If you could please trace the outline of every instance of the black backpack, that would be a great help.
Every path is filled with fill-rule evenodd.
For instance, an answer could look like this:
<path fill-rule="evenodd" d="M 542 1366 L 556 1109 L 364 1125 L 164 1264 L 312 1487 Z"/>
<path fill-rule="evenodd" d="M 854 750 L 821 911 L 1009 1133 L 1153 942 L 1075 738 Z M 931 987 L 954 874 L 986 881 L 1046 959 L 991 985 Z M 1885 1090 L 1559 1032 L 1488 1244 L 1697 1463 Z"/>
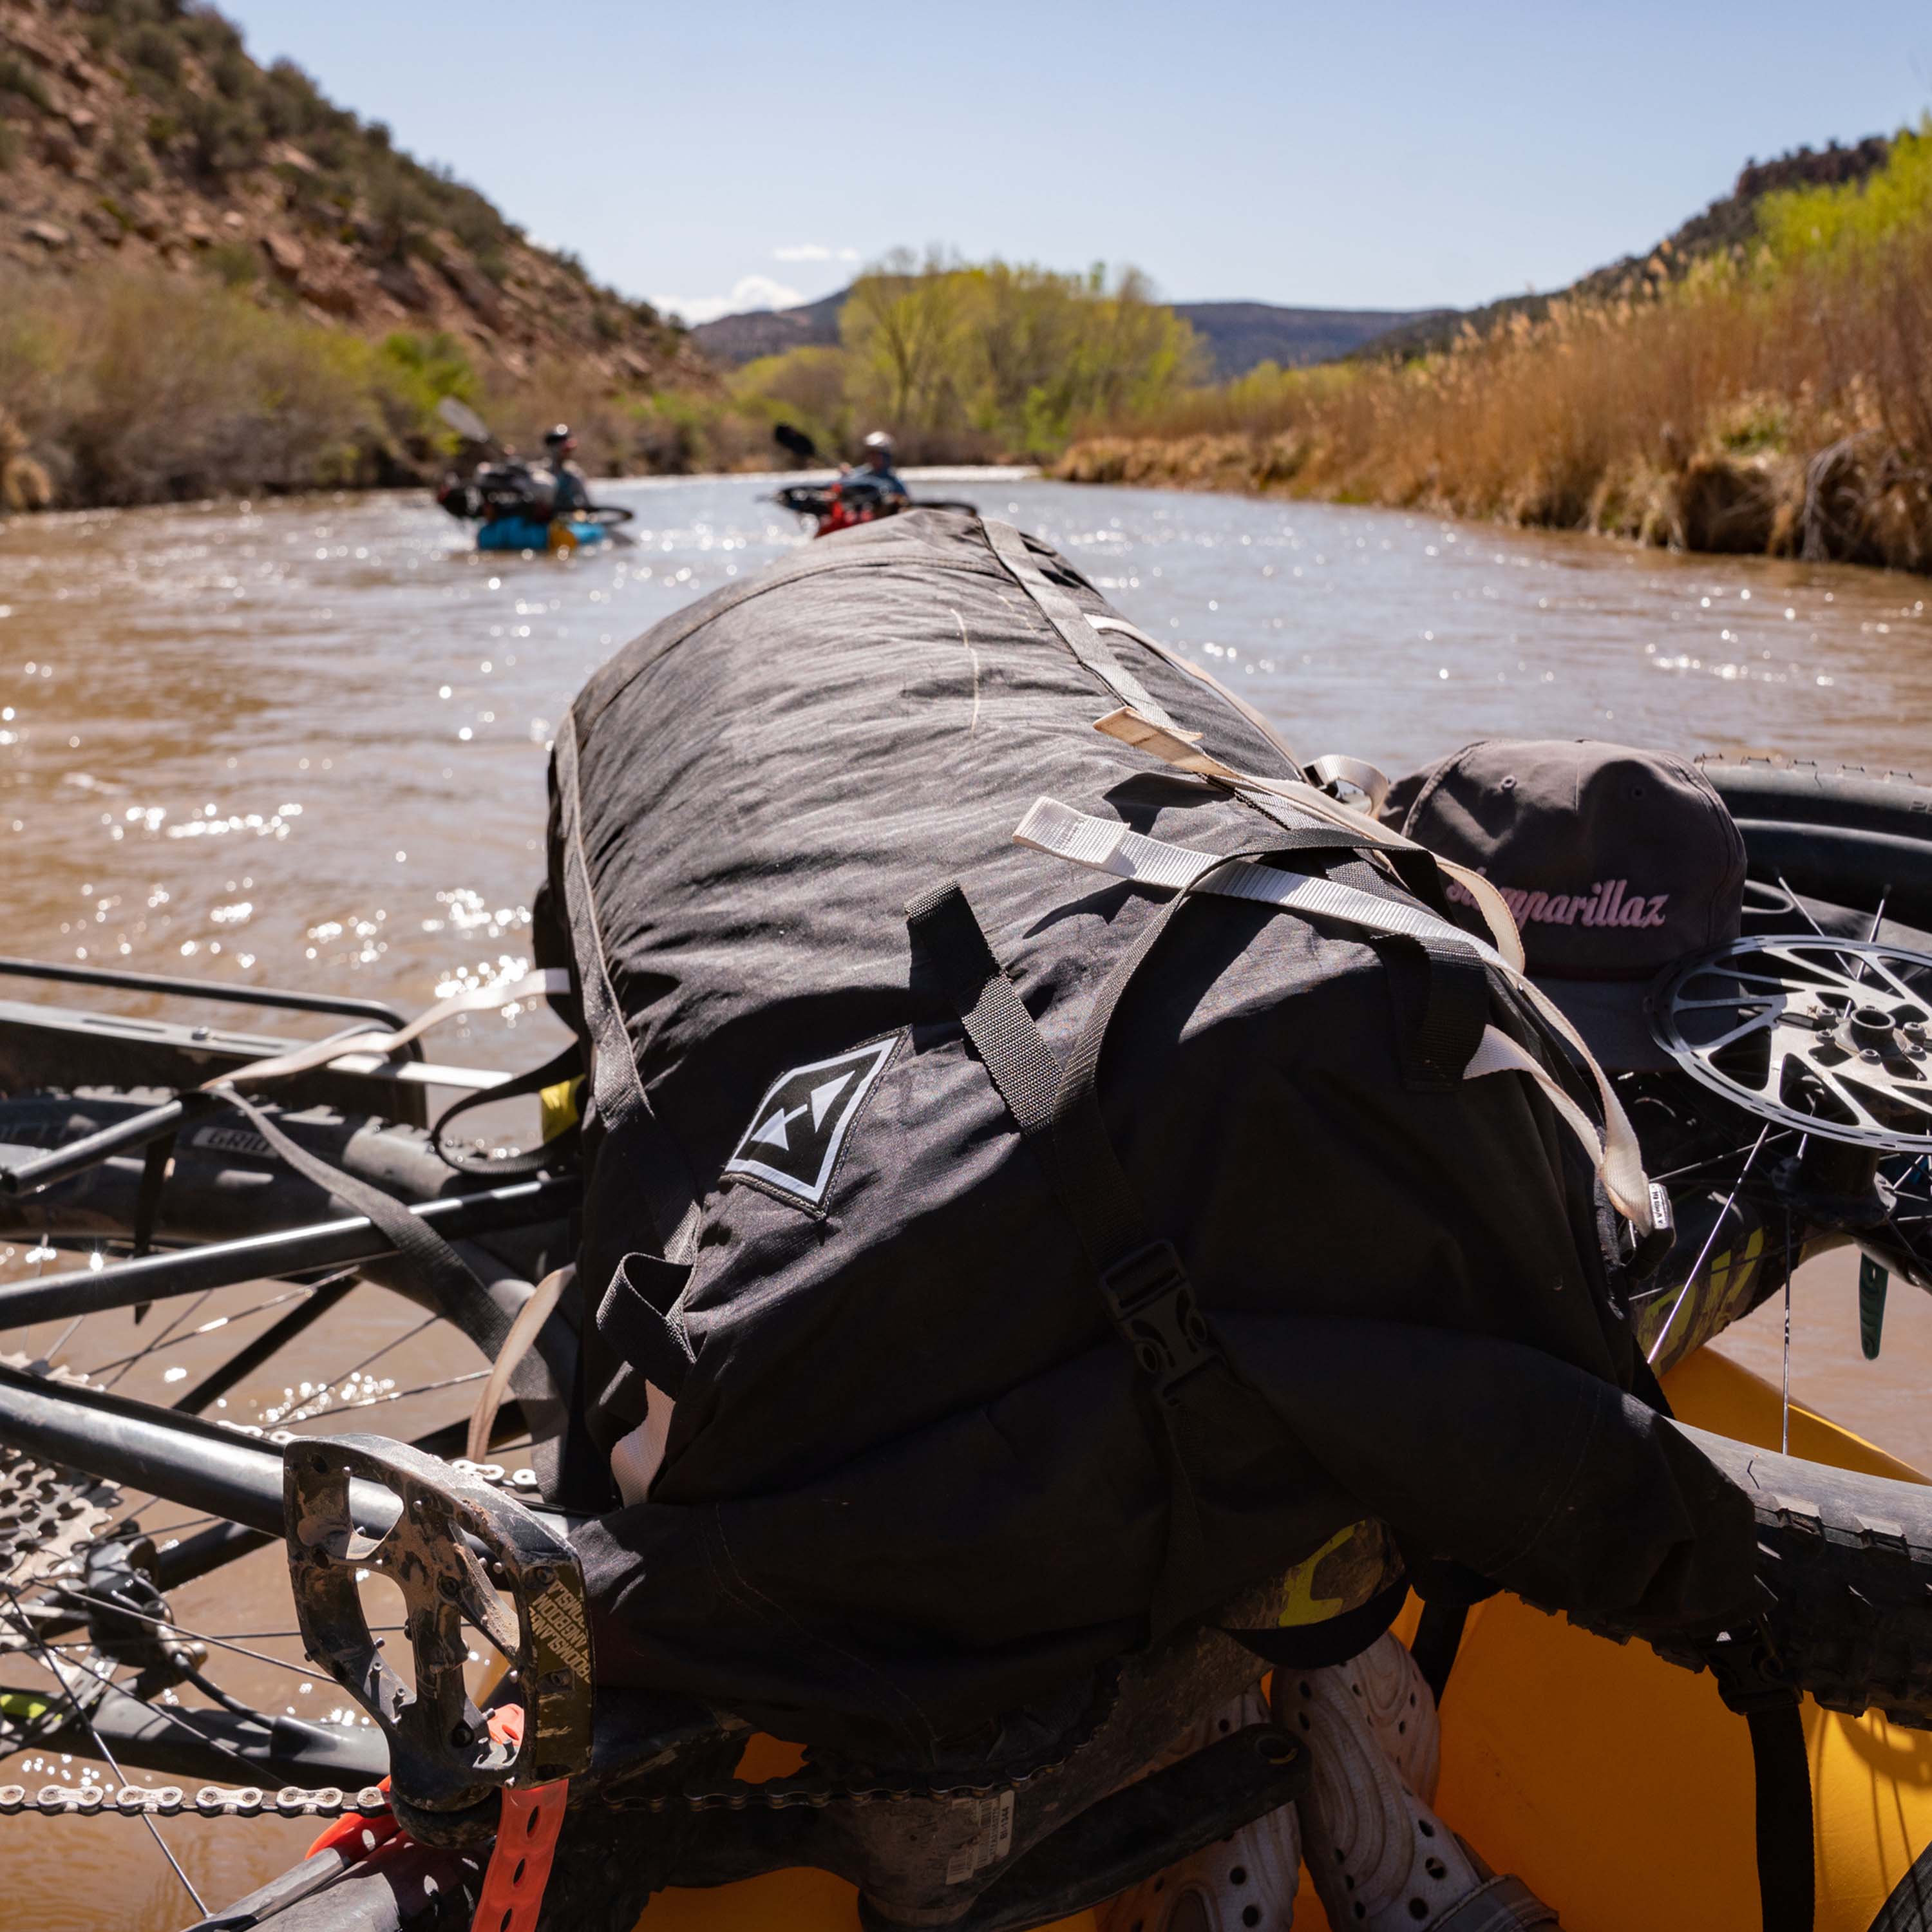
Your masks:
<path fill-rule="evenodd" d="M 1390 849 L 1367 818 L 1325 805 L 1254 712 L 1120 618 L 1064 558 L 1000 523 L 920 511 L 834 537 L 667 619 L 596 674 L 558 732 L 539 960 L 574 966 L 590 1095 L 584 1120 L 584 1364 L 566 1500 L 602 1516 L 580 1532 L 604 1677 L 689 1693 L 783 1734 L 882 1762 L 928 1762 L 943 1742 L 1054 1698 L 1148 1638 L 1201 1617 L 1372 1518 L 1412 1562 L 1445 1556 L 1548 1603 L 1684 1611 L 1735 1600 L 1750 1542 L 1715 1472 L 1656 1420 L 1623 1304 L 1625 1238 L 1574 1137 L 1533 1079 L 1462 1076 L 1491 1034 L 1517 1042 L 1580 1105 L 1595 1090 L 1480 946 L 1460 935 L 1426 854 Z M 1364 1589 L 1348 1642 L 1366 1643 L 1402 1595 L 1394 1564 Z M 1294 1658 L 1306 1602 L 1247 1636 L 1265 1654 Z"/>

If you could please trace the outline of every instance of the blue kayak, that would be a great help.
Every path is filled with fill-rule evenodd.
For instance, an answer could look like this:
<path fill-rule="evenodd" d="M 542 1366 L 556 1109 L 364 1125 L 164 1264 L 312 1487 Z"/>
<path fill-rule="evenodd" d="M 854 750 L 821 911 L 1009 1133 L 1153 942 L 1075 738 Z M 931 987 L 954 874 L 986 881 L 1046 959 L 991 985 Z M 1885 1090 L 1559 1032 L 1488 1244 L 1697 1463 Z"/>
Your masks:
<path fill-rule="evenodd" d="M 604 524 L 572 519 L 554 519 L 547 522 L 526 517 L 502 517 L 479 524 L 477 538 L 478 548 L 488 551 L 531 551 L 574 548 L 604 542 L 608 532 Z"/>

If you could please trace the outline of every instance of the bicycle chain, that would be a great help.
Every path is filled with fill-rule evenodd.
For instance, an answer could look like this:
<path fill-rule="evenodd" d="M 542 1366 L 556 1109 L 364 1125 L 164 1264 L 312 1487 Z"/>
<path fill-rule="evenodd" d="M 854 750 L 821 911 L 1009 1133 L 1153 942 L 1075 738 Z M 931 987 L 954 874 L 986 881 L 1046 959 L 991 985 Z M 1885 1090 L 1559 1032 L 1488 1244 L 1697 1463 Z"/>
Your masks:
<path fill-rule="evenodd" d="M 0 1786 L 0 1817 L 30 1814 L 65 1816 L 137 1816 L 222 1817 L 271 1816 L 326 1818 L 382 1815 L 391 1810 L 387 1790 L 374 1785 L 352 1791 L 341 1788 L 202 1786 L 190 1797 L 182 1786 L 121 1786 L 111 1798 L 104 1786 L 47 1784 L 34 1791 L 15 1784 Z M 653 1792 L 630 1796 L 611 1790 L 598 1793 L 596 1801 L 608 1810 L 662 1814 L 675 1808 L 697 1812 L 717 1809 L 772 1810 L 897 1802 L 979 1802 L 1016 1792 L 1064 1764 L 1064 1758 L 986 1784 L 935 1787 L 840 1785 L 808 1774 L 720 1791 Z"/>
<path fill-rule="evenodd" d="M 536 1471 L 526 1467 L 510 1468 L 496 1462 L 476 1462 L 464 1458 L 450 1459 L 450 1466 L 455 1472 L 520 1496 L 536 1495 L 538 1485 Z M 313 1443 L 320 1438 L 304 1436 L 288 1429 L 220 1419 L 218 1426 L 280 1449 L 296 1443 Z"/>

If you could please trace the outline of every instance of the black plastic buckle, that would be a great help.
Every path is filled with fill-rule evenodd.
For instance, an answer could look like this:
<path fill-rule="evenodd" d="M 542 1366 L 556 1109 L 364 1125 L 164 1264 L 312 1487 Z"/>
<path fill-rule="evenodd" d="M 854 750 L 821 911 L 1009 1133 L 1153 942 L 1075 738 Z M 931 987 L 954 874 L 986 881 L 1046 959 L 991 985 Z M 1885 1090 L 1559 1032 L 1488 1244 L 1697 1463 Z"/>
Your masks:
<path fill-rule="evenodd" d="M 1174 1389 L 1189 1376 L 1218 1358 L 1208 1322 L 1199 1310 L 1191 1283 L 1172 1246 L 1163 1240 L 1137 1252 L 1102 1272 L 1101 1293 L 1116 1328 L 1134 1352 L 1137 1363 L 1162 1401 L 1171 1400 Z"/>

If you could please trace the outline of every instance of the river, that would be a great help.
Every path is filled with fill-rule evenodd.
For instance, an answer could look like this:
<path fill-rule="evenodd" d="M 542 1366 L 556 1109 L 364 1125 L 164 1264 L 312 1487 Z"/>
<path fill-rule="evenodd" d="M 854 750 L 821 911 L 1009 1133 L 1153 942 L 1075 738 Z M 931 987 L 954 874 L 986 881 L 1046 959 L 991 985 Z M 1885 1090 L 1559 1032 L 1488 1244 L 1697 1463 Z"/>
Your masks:
<path fill-rule="evenodd" d="M 0 818 L 8 953 L 366 995 L 410 1008 L 520 967 L 542 859 L 546 744 L 574 690 L 611 649 L 705 590 L 752 572 L 804 541 L 793 519 L 767 502 L 771 480 L 734 476 L 599 486 L 635 512 L 634 545 L 559 560 L 483 558 L 423 499 L 351 496 L 46 517 L 0 525 Z M 1875 769 L 1932 767 L 1932 632 L 1921 580 L 1835 567 L 1672 555 L 1382 511 L 1065 485 L 986 472 L 944 484 L 1056 543 L 1142 626 L 1199 656 L 1271 717 L 1303 755 L 1347 751 L 1398 773 L 1481 736 L 1598 736 L 1690 752 L 1752 748 Z M 0 1820 L 0 1926 L 50 1932 L 111 1924 L 164 1932 L 192 1914 L 138 1824 Z M 1792 1391 L 1932 1468 L 1932 1420 L 1919 1396 L 1932 1364 L 1932 1305 L 1894 1292 L 1882 1361 L 1860 1358 L 1850 1268 L 1834 1257 L 1806 1271 L 1794 1299 Z M 470 1387 L 432 1390 L 450 1365 L 389 1297 L 360 1290 L 340 1314 L 351 1353 L 382 1351 L 376 1426 L 410 1433 L 460 1411 Z M 312 1826 L 177 1822 L 163 1829 L 213 1906 L 298 1856 Z M 293 1657 L 278 1556 L 267 1551 L 177 1599 L 184 1622 Z M 243 1306 L 219 1298 L 157 1351 L 121 1318 L 94 1318 L 84 1366 L 140 1349 L 155 1377 L 177 1380 L 212 1359 L 196 1325 Z M 480 1022 L 437 1048 L 438 1057 L 527 1066 L 556 1036 L 545 1016 Z M 241 1663 L 230 1684 L 307 1715 L 342 1707 L 327 1683 Z M 1783 1338 L 1775 1309 L 1742 1324 L 1720 1346 L 1775 1377 Z M 231 1415 L 258 1415 L 310 1394 L 284 1364 L 238 1390 Z M 31 1786 L 78 1771 L 31 1754 L 0 1771 Z"/>

